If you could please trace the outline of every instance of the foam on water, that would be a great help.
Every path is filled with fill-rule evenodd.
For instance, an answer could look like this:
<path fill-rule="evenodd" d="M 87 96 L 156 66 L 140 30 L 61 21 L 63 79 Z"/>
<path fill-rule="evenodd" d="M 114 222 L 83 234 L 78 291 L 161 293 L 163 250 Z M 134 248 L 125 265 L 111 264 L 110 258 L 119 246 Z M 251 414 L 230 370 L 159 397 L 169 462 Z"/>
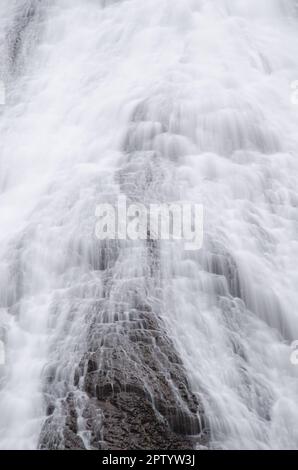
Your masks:
<path fill-rule="evenodd" d="M 1 210 L 0 259 L 0 320 L 6 345 L 6 366 L 1 366 L 0 415 L 0 449 L 36 449 L 46 413 L 45 378 L 55 363 L 54 387 L 57 398 L 65 396 L 77 363 L 88 348 L 87 341 L 91 305 L 102 298 L 104 289 L 95 236 L 95 206 L 123 191 L 143 202 L 180 199 L 205 204 L 204 247 L 198 252 L 185 252 L 181 244 L 161 243 L 159 253 L 162 311 L 167 330 L 181 356 L 193 388 L 203 402 L 211 434 L 211 448 L 298 448 L 298 368 L 290 363 L 291 341 L 298 338 L 298 157 L 298 110 L 291 102 L 290 82 L 298 78 L 298 48 L 297 9 L 295 0 L 125 0 L 62 0 L 56 1 L 0 0 L 1 76 L 7 87 L 7 104 L 0 109 L 0 206 Z M 125 290 L 125 280 L 143 277 L 140 249 L 124 250 L 110 279 Z M 88 448 L 88 436 L 80 410 L 86 397 L 78 390 L 75 401 L 81 427 L 79 433 Z M 127 176 L 131 173 L 138 175 L 132 190 Z M 154 182 L 141 186 L 149 171 Z M 119 183 L 118 172 L 125 174 L 125 184 Z M 139 288 L 144 298 L 149 294 Z"/>

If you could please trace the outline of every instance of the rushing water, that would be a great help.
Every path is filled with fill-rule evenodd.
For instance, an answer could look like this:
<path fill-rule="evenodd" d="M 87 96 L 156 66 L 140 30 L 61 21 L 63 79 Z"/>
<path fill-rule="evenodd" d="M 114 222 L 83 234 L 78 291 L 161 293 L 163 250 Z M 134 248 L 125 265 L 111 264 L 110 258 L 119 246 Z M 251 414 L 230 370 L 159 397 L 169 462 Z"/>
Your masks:
<path fill-rule="evenodd" d="M 6 106 L 0 106 L 0 335 L 5 344 L 6 364 L 0 366 L 0 449 L 37 449 L 50 401 L 55 401 L 55 423 L 62 426 L 63 410 L 58 405 L 70 389 L 77 365 L 89 347 L 91 325 L 109 284 L 105 312 L 113 323 L 119 305 L 134 293 L 143 302 L 157 303 L 168 335 L 181 358 L 193 389 L 203 403 L 210 433 L 208 447 L 245 449 L 298 448 L 298 367 L 291 363 L 291 342 L 298 337 L 298 109 L 291 101 L 291 82 L 298 79 L 298 7 L 294 0 L 0 0 L 0 75 L 6 86 Z M 121 192 L 141 202 L 183 200 L 205 205 L 204 246 L 198 252 L 187 252 L 179 242 L 160 243 L 157 255 L 159 267 L 145 283 L 149 264 L 143 241 L 131 247 L 110 244 L 99 249 L 95 234 L 95 206 L 111 200 Z M 79 422 L 78 434 L 89 449 L 90 439 L 82 411 L 88 398 L 85 391 L 77 385 L 74 400 Z M 104 277 L 100 258 L 113 266 Z M 95 418 L 100 426 L 101 412 Z"/>

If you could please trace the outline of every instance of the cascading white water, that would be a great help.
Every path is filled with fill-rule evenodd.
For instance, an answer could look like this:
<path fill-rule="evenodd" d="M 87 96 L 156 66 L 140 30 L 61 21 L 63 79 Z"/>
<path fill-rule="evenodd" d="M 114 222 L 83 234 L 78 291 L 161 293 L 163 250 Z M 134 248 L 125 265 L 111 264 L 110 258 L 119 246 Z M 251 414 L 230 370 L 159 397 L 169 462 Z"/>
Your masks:
<path fill-rule="evenodd" d="M 0 109 L 0 197 L 1 219 L 0 250 L 0 326 L 5 332 L 6 365 L 0 367 L 0 449 L 36 449 L 46 412 L 43 378 L 49 364 L 57 364 L 56 395 L 63 398 L 72 366 L 88 348 L 89 306 L 104 296 L 101 270 L 89 268 L 97 263 L 94 249 L 95 207 L 121 191 L 114 175 L 123 168 L 123 142 L 129 129 L 134 136 L 134 145 L 143 152 L 143 166 L 148 165 L 149 151 L 162 156 L 163 178 L 155 184 L 158 199 L 177 198 L 178 189 L 181 200 L 203 203 L 205 212 L 204 245 L 199 252 L 187 252 L 176 242 L 160 244 L 162 318 L 188 373 L 192 388 L 201 397 L 210 429 L 210 447 L 243 449 L 298 448 L 298 367 L 290 362 L 292 340 L 298 339 L 298 110 L 291 102 L 290 83 L 298 78 L 298 37 L 297 2 L 293 0 L 58 0 L 54 1 L 0 0 L 1 74 L 7 89 L 7 104 Z M 124 251 L 113 276 L 125 290 L 125 282 L 142 275 L 140 265 L 140 249 Z M 145 108 L 148 127 L 130 124 L 138 106 Z M 88 448 L 89 437 L 81 415 L 79 434 Z M 76 396 L 77 411 L 86 398 L 83 391 Z"/>

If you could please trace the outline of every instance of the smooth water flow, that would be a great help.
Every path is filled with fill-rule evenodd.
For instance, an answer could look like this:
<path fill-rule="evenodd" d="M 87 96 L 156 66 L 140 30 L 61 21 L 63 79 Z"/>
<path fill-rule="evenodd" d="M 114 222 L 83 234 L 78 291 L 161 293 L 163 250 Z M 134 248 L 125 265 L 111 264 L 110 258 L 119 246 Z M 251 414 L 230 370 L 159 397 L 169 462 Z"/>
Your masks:
<path fill-rule="evenodd" d="M 57 446 L 67 419 L 66 402 L 74 408 L 77 420 L 75 445 L 94 448 L 85 406 L 89 399 L 84 358 L 92 351 L 118 346 L 120 362 L 130 346 L 116 320 L 131 320 L 133 304 L 142 312 L 153 309 L 181 360 L 192 390 L 204 407 L 208 431 L 207 447 L 229 449 L 298 449 L 298 366 L 291 363 L 291 342 L 298 339 L 298 108 L 291 100 L 291 82 L 298 79 L 298 9 L 296 0 L 0 0 L 0 74 L 6 88 L 6 105 L 0 105 L 0 339 L 5 345 L 5 364 L 0 366 L 0 449 L 32 449 Z M 120 193 L 139 203 L 185 201 L 204 205 L 204 247 L 199 251 L 185 251 L 181 242 L 160 242 L 149 260 L 146 242 L 101 244 L 95 237 L 96 204 L 113 201 Z M 172 374 L 167 374 L 167 361 L 156 354 L 156 359 L 179 408 L 183 404 Z M 102 435 L 102 406 L 92 408 L 92 421 Z M 143 389 L 152 397 L 159 393 L 145 376 Z M 155 356 L 154 341 L 150 355 Z M 108 367 L 103 356 L 102 367 Z"/>

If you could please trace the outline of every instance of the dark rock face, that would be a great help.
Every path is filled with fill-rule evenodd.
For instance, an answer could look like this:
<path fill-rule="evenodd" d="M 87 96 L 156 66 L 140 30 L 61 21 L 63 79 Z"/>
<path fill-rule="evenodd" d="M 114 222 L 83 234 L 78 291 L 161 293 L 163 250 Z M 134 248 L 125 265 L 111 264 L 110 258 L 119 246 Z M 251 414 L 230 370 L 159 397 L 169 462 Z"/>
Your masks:
<path fill-rule="evenodd" d="M 78 417 L 74 404 L 71 392 L 67 397 L 63 404 L 64 415 L 57 417 L 53 408 L 54 413 L 51 418 L 47 419 L 41 433 L 40 440 L 40 449 L 75 450 L 84 450 L 85 446 L 83 440 L 78 434 L 78 425 L 77 421 Z"/>
<path fill-rule="evenodd" d="M 92 449 L 185 449 L 192 448 L 196 443 L 205 441 L 207 437 L 203 411 L 197 398 L 191 391 L 183 366 L 163 328 L 162 323 L 147 305 L 130 311 L 129 318 L 125 320 L 126 314 L 119 311 L 117 320 L 113 322 L 92 323 L 89 333 L 90 350 L 81 361 L 74 378 L 74 386 L 82 390 L 86 397 L 82 412 L 89 438 L 88 447 Z M 50 415 L 46 421 L 41 434 L 40 447 L 44 449 L 85 449 L 85 444 L 80 436 L 77 409 L 77 400 L 75 393 L 69 392 L 66 398 L 49 406 L 48 411 Z M 101 319 L 108 318 L 103 314 Z"/>
<path fill-rule="evenodd" d="M 88 395 L 96 398 L 103 413 L 103 447 L 110 449 L 135 449 L 142 448 L 146 449 L 187 448 L 192 447 L 192 442 L 190 438 L 185 436 L 198 435 L 203 431 L 203 427 L 199 423 L 196 413 L 201 412 L 197 399 L 191 392 L 181 363 L 164 331 L 160 328 L 157 321 L 151 311 L 132 311 L 133 320 L 128 323 L 123 322 L 121 326 L 115 323 L 113 330 L 118 330 L 117 339 L 114 346 L 95 351 L 88 361 L 88 369 L 85 379 L 85 387 Z M 108 334 L 113 338 L 113 332 Z M 96 448 L 98 443 L 94 442 Z"/>
<path fill-rule="evenodd" d="M 106 246 L 106 253 L 114 253 L 101 264 L 106 268 L 102 271 L 104 289 L 103 298 L 81 313 L 88 325 L 87 330 L 77 341 L 86 343 L 86 350 L 76 364 L 75 355 L 70 367 L 65 356 L 57 355 L 58 364 L 46 372 L 47 382 L 45 392 L 48 414 L 40 436 L 40 448 L 45 449 L 189 449 L 200 443 L 206 443 L 208 436 L 203 410 L 199 398 L 192 393 L 183 364 L 176 351 L 163 322 L 163 301 L 158 296 L 162 289 L 159 268 L 158 244 L 145 240 L 141 247 L 139 241 L 135 247 L 130 246 L 119 248 Z M 128 276 L 122 265 L 123 260 L 130 261 L 130 257 L 142 259 Z"/>
<path fill-rule="evenodd" d="M 106 424 L 103 436 L 105 443 L 103 448 L 114 450 L 121 449 L 183 449 L 192 448 L 193 444 L 190 438 L 179 434 L 173 431 L 169 425 L 168 421 L 162 417 L 158 418 L 149 401 L 145 400 L 133 393 L 122 393 L 112 399 L 109 405 L 104 407 L 104 415 Z"/>

